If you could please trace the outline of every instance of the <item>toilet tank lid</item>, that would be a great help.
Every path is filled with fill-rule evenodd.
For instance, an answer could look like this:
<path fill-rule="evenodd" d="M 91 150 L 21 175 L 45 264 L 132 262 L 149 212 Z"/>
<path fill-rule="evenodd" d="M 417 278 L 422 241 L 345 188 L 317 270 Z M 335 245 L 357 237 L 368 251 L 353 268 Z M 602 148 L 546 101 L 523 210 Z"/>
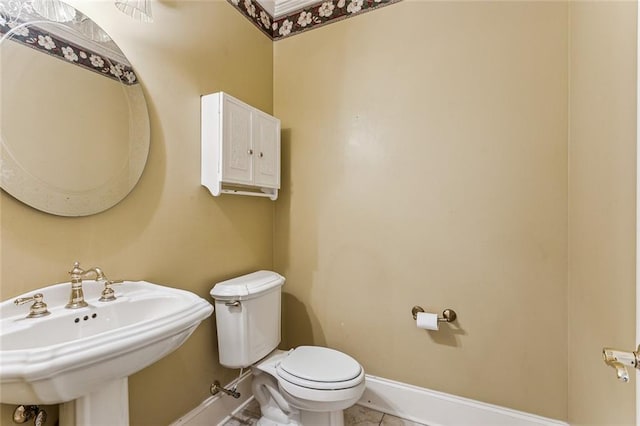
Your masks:
<path fill-rule="evenodd" d="M 275 272 L 262 270 L 245 275 L 217 283 L 210 291 L 210 295 L 215 299 L 220 299 L 224 300 L 233 299 L 241 300 L 242 298 L 247 299 L 274 289 L 283 285 L 285 280 L 284 277 Z"/>

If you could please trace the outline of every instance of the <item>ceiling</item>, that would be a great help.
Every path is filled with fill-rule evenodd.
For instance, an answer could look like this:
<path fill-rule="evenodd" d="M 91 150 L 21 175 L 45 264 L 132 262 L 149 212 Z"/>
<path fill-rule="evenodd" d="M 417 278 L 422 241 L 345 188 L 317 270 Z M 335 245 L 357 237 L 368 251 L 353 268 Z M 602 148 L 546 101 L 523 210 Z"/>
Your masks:
<path fill-rule="evenodd" d="M 278 18 L 287 14 L 294 11 L 301 9 L 310 5 L 318 2 L 318 0 L 256 0 L 273 18 Z"/>

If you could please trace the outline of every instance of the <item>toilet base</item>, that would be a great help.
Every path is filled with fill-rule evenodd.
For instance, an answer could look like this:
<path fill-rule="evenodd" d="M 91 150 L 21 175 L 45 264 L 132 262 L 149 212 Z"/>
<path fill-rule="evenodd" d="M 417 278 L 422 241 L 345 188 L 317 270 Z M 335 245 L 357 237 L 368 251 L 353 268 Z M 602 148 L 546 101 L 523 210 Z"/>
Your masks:
<path fill-rule="evenodd" d="M 252 368 L 252 391 L 255 398 L 258 401 L 262 415 L 257 424 L 259 426 L 303 426 L 300 417 L 300 412 L 297 408 L 293 407 L 278 393 L 277 382 L 272 376 Z"/>
<path fill-rule="evenodd" d="M 325 412 L 321 412 L 301 411 L 301 419 L 303 425 L 321 425 L 340 426 L 344 426 L 344 414 L 342 409 L 337 411 Z"/>
<path fill-rule="evenodd" d="M 292 419 L 287 419 L 288 423 L 275 421 L 273 419 L 262 416 L 255 425 L 259 426 L 301 426 L 305 425 L 309 426 L 311 425 L 344 426 L 344 414 L 342 410 L 330 412 L 314 412 L 301 410 L 299 413 L 299 422 Z"/>
<path fill-rule="evenodd" d="M 256 425 L 259 426 L 284 426 L 282 425 L 290 426 L 297 425 L 295 426 L 300 426 L 303 424 L 299 423 L 295 424 L 291 423 L 279 423 L 269 419 L 262 417 L 257 421 Z"/>
<path fill-rule="evenodd" d="M 258 426 L 311 426 L 319 425 L 326 426 L 344 426 L 343 410 L 341 409 L 330 411 L 317 412 L 298 408 L 294 406 L 284 398 L 278 386 L 277 380 L 272 376 L 255 368 L 252 368 L 252 391 L 255 398 L 259 404 L 262 416 L 257 423 Z"/>

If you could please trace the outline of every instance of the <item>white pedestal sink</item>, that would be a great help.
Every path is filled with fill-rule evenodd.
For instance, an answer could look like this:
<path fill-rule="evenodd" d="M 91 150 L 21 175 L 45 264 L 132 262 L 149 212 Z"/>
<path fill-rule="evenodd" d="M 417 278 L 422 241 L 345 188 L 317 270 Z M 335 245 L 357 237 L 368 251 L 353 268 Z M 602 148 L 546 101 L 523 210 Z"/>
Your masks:
<path fill-rule="evenodd" d="M 103 385 L 101 389 L 79 398 L 74 401 L 64 403 L 60 405 L 59 416 L 59 425 L 62 426 L 112 426 L 129 425 L 128 396 L 128 378 L 123 378 L 114 380 Z"/>
<path fill-rule="evenodd" d="M 154 363 L 182 345 L 200 323 L 214 311 L 211 304 L 193 293 L 142 281 L 121 283 L 116 290 L 117 300 L 106 302 L 98 301 L 103 286 L 91 280 L 84 283 L 85 299 L 90 305 L 79 309 L 65 309 L 71 287 L 71 283 L 63 283 L 35 290 L 20 297 L 42 292 L 52 314 L 38 318 L 26 318 L 30 308 L 14 306 L 13 299 L 0 304 L 0 402 L 10 404 L 51 404 L 68 403 L 61 406 L 61 426 L 82 425 L 128 425 L 128 402 L 127 377 Z"/>

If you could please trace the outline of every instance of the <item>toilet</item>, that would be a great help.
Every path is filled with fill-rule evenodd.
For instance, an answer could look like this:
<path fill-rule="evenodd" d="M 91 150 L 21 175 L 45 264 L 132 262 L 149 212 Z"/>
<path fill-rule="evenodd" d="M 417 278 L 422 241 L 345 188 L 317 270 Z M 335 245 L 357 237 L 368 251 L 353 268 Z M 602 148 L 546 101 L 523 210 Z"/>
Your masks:
<path fill-rule="evenodd" d="M 349 355 L 329 348 L 314 346 L 303 346 L 287 351 L 277 350 L 281 335 L 281 289 L 286 279 L 273 271 L 259 271 L 218 283 L 209 292 L 214 299 L 220 364 L 229 368 L 252 368 L 252 391 L 260 406 L 262 415 L 257 424 L 261 426 L 288 425 L 302 425 L 309 426 L 320 425 L 343 426 L 343 410 L 355 404 L 363 394 L 365 387 L 365 373 L 361 365 Z"/>

